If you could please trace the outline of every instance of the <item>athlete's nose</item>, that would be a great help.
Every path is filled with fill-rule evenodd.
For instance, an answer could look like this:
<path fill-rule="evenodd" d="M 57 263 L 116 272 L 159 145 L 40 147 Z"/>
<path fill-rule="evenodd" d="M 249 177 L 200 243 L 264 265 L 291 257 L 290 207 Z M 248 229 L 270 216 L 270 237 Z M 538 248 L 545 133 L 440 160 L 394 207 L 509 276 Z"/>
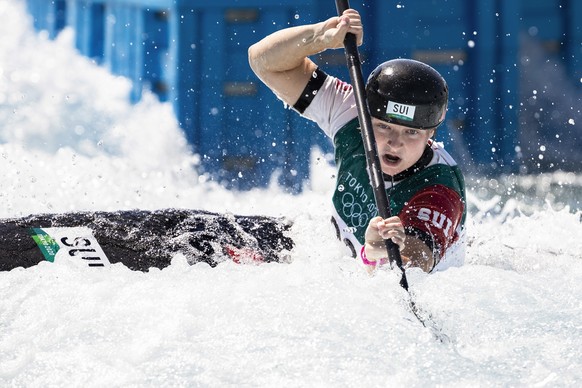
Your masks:
<path fill-rule="evenodd" d="M 393 129 L 387 132 L 386 138 L 388 145 L 394 146 L 398 146 L 401 145 L 401 140 L 399 131 Z"/>

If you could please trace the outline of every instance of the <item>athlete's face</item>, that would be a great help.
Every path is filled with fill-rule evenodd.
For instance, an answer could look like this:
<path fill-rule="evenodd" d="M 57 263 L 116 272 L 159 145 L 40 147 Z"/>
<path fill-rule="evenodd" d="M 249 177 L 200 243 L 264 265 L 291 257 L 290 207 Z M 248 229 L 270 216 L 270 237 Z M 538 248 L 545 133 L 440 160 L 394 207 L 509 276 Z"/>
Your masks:
<path fill-rule="evenodd" d="M 421 130 L 390 123 L 374 118 L 372 118 L 372 124 L 374 131 L 377 148 L 381 164 L 382 171 L 389 175 L 395 175 L 414 165 L 419 160 L 423 153 L 428 140 L 434 134 L 434 129 L 426 130 Z"/>

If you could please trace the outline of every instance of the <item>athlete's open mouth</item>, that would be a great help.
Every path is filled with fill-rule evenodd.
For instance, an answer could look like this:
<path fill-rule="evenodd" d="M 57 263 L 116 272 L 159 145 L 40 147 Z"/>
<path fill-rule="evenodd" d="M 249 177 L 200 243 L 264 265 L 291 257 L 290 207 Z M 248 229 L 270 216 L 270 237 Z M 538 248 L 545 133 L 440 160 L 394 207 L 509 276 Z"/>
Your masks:
<path fill-rule="evenodd" d="M 387 164 L 397 164 L 401 159 L 397 156 L 389 154 L 384 154 L 383 157 L 383 161 Z"/>

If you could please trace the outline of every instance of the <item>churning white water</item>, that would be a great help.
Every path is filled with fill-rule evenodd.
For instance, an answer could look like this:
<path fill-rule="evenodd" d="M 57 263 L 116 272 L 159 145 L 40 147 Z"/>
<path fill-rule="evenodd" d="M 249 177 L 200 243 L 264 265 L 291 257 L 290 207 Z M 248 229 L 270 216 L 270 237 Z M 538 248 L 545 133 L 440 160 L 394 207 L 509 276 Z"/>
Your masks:
<path fill-rule="evenodd" d="M 137 106 L 128 103 L 129 81 L 114 76 L 74 52 L 70 30 L 53 42 L 33 32 L 20 0 L 2 0 L 0 8 L 0 217 L 78 210 L 154 209 L 173 207 L 248 214 L 284 216 L 295 222 L 291 234 L 296 243 L 291 264 L 238 265 L 229 261 L 211 269 L 207 264 L 188 265 L 180 255 L 167 269 L 136 273 L 119 264 L 97 270 L 81 267 L 72 262 L 42 263 L 32 268 L 0 273 L 0 386 L 295 386 L 580 386 L 582 382 L 582 274 L 581 175 L 565 173 L 491 179 L 469 179 L 469 248 L 465 266 L 432 275 L 408 270 L 412 298 L 429 324 L 427 329 L 410 313 L 409 296 L 398 284 L 399 275 L 387 269 L 370 278 L 337 240 L 328 218 L 334 169 L 314 156 L 311 181 L 301 195 L 290 195 L 276 186 L 244 192 L 226 191 L 196 173 L 197 157 L 191 153 L 169 107 L 147 94 Z"/>

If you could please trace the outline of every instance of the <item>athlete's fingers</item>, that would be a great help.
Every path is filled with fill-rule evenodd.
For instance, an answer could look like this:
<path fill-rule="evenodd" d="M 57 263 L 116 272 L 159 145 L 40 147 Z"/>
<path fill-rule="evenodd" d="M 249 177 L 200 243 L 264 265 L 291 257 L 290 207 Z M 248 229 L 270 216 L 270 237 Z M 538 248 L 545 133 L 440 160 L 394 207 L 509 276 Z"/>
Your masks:
<path fill-rule="evenodd" d="M 357 44 L 358 46 L 362 45 L 363 41 L 363 27 L 360 14 L 354 9 L 347 9 L 342 15 L 341 17 L 348 17 L 342 21 L 345 22 L 349 25 L 347 32 L 354 34 L 356 36 Z"/>
<path fill-rule="evenodd" d="M 372 218 L 368 224 L 368 226 L 365 233 L 365 240 L 370 243 L 375 242 L 381 242 L 383 239 L 379 232 L 379 227 L 377 223 L 382 222 L 382 218 L 378 216 L 373 218 Z"/>
<path fill-rule="evenodd" d="M 404 250 L 406 236 L 404 228 L 399 218 L 395 216 L 387 219 L 383 220 L 377 222 L 378 229 L 378 233 L 383 240 L 391 239 L 394 243 L 398 245 L 400 250 Z"/>

